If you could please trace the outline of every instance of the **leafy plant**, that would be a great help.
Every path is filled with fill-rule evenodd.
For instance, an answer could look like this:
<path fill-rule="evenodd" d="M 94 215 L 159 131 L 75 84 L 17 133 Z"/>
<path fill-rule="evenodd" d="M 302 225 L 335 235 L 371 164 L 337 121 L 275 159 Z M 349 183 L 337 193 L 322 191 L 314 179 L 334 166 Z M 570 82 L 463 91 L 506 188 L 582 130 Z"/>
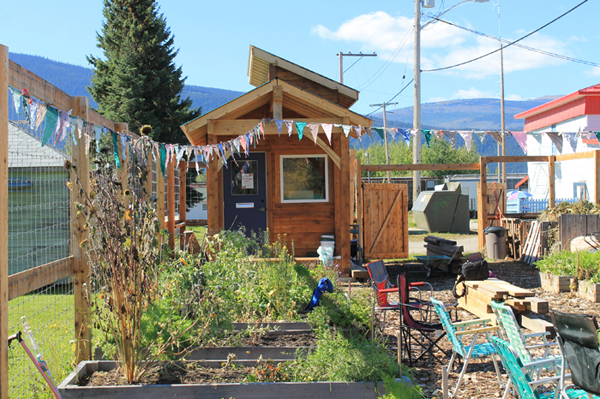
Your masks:
<path fill-rule="evenodd" d="M 550 255 L 546 258 L 536 262 L 536 267 L 542 272 L 557 275 L 575 276 L 580 280 L 587 280 L 594 283 L 600 282 L 600 251 L 595 253 L 582 251 L 580 252 L 561 251 Z M 579 268 L 576 267 L 579 262 Z"/>
<path fill-rule="evenodd" d="M 97 168 L 91 174 L 89 192 L 82 184 L 76 169 L 77 183 L 74 188 L 83 196 L 83 202 L 76 204 L 78 214 L 85 215 L 89 238 L 78 244 L 88 253 L 92 267 L 91 272 L 92 290 L 88 290 L 87 297 L 95 316 L 95 326 L 104 333 L 106 342 L 114 342 L 115 355 L 120 364 L 120 368 L 128 382 L 138 381 L 151 365 L 149 361 L 157 358 L 176 342 L 183 326 L 182 320 L 164 319 L 159 322 L 155 340 L 151 342 L 144 341 L 143 328 L 143 317 L 151 311 L 157 311 L 157 303 L 161 296 L 159 277 L 161 270 L 162 245 L 165 241 L 165 232 L 161 230 L 154 204 L 144 199 L 143 189 L 126 189 L 108 161 L 96 160 Z M 125 175 L 129 177 L 126 187 L 144 187 L 143 182 L 149 174 L 141 167 L 149 142 L 143 139 L 132 145 L 132 169 Z"/>

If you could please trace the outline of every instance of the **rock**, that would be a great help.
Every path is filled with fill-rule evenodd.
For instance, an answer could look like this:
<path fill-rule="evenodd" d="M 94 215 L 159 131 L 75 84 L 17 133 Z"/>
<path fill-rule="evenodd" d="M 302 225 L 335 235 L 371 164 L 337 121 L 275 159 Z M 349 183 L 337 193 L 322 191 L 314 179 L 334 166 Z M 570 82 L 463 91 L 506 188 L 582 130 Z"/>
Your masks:
<path fill-rule="evenodd" d="M 581 236 L 577 237 L 571 240 L 570 248 L 572 252 L 580 251 L 597 252 L 600 248 L 600 234 L 591 234 L 593 235 Z"/>

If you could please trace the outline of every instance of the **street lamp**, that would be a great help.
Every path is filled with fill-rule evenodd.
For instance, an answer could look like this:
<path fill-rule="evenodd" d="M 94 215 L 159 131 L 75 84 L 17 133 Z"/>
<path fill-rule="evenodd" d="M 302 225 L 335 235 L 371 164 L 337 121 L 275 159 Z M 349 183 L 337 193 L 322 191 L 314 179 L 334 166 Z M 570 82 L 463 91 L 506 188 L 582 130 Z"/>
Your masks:
<path fill-rule="evenodd" d="M 431 8 L 435 7 L 435 0 L 415 0 L 415 26 L 414 59 L 414 104 L 413 127 L 416 131 L 413 141 L 413 164 L 421 164 L 421 136 L 420 132 L 421 124 L 421 88 L 420 77 L 421 73 L 420 66 L 420 30 L 436 20 L 429 21 L 421 27 L 420 22 L 421 1 L 423 4 L 423 8 Z M 415 201 L 420 191 L 421 175 L 421 171 L 413 171 L 413 201 Z M 448 9 L 438 16 L 438 18 L 445 14 L 459 5 L 468 2 L 484 3 L 490 0 L 463 0 Z"/>

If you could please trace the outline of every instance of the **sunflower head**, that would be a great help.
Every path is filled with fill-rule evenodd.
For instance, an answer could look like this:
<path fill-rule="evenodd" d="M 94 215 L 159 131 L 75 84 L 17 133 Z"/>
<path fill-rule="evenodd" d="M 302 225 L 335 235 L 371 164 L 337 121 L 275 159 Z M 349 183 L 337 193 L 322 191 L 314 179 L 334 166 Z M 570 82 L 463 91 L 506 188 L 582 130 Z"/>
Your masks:
<path fill-rule="evenodd" d="M 152 132 L 152 126 L 150 125 L 143 125 L 140 129 L 140 134 L 143 136 L 149 136 Z"/>

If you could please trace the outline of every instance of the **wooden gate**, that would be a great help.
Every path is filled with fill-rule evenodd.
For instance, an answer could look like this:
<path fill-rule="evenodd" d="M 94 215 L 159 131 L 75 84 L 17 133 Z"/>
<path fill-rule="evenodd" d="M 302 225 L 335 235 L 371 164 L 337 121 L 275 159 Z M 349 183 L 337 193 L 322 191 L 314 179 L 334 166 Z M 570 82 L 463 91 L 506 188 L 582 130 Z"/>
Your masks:
<path fill-rule="evenodd" d="M 408 258 L 408 207 L 407 186 L 399 184 L 387 184 L 363 183 L 363 220 L 364 242 L 363 248 L 365 258 L 370 259 L 391 258 Z"/>

